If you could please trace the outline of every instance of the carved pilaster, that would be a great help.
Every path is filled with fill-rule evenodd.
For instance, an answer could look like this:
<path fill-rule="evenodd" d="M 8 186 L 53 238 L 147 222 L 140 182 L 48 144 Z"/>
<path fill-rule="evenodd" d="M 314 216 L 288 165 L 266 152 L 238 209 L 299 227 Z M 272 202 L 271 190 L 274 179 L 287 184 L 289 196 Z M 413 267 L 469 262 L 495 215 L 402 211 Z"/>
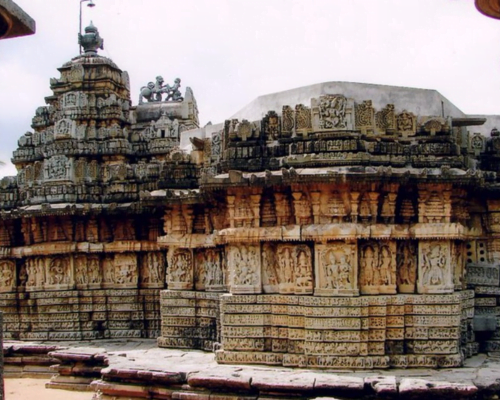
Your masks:
<path fill-rule="evenodd" d="M 227 205 L 228 215 L 231 229 L 235 227 L 235 201 L 236 197 L 233 195 L 229 195 L 225 198 L 227 198 Z"/>
<path fill-rule="evenodd" d="M 295 216 L 295 223 L 298 225 L 305 225 L 310 223 L 311 219 L 311 209 L 309 200 L 306 194 L 297 191 L 292 193 L 293 201 Z"/>
<path fill-rule="evenodd" d="M 260 205 L 261 195 L 259 194 L 252 194 L 254 195 L 250 195 L 250 200 L 251 208 L 253 216 L 253 221 L 252 226 L 255 227 L 259 227 L 260 225 Z"/>
<path fill-rule="evenodd" d="M 312 210 L 313 214 L 313 223 L 316 224 L 320 224 L 320 204 L 321 192 L 314 191 L 310 193 L 311 197 Z"/>

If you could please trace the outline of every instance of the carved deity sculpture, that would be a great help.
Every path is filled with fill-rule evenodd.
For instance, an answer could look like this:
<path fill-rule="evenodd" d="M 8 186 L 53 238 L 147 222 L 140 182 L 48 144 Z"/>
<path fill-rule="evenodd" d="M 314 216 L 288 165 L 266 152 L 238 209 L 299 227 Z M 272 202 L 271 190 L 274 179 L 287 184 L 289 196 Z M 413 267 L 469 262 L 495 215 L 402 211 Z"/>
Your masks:
<path fill-rule="evenodd" d="M 165 272 L 165 257 L 163 253 L 157 252 L 146 253 L 142 258 L 140 276 L 140 283 L 141 287 L 154 288 L 163 288 L 165 280 L 164 278 Z"/>
<path fill-rule="evenodd" d="M 335 242 L 324 245 L 315 245 L 316 252 L 315 261 L 316 281 L 314 294 L 321 296 L 357 296 L 359 292 L 357 285 L 357 253 L 356 244 L 349 244 L 342 242 Z"/>
<path fill-rule="evenodd" d="M 87 259 L 86 255 L 79 254 L 74 257 L 75 278 L 75 282 L 78 288 L 86 288 L 87 286 L 89 277 L 87 267 Z"/>
<path fill-rule="evenodd" d="M 418 293 L 453 293 L 454 287 L 450 261 L 450 241 L 419 241 L 418 287 Z"/>
<path fill-rule="evenodd" d="M 313 286 L 312 263 L 311 251 L 308 246 L 303 245 L 295 247 L 295 269 L 294 271 L 295 281 L 294 294 L 309 294 L 313 292 Z"/>
<path fill-rule="evenodd" d="M 347 125 L 346 120 L 346 112 L 347 100 L 344 96 L 340 95 L 336 95 L 332 96 L 322 96 L 320 99 L 319 109 L 320 119 L 320 127 L 323 129 L 345 129 Z"/>
<path fill-rule="evenodd" d="M 285 294 L 288 293 L 293 293 L 295 284 L 294 279 L 294 273 L 296 260 L 293 254 L 293 245 L 279 245 L 277 251 L 277 255 L 279 275 L 279 293 Z"/>
<path fill-rule="evenodd" d="M 210 291 L 225 291 L 224 277 L 224 273 L 223 266 L 221 260 L 223 256 L 220 249 L 206 249 L 204 253 L 204 259 L 206 274 L 206 279 L 205 290 Z"/>
<path fill-rule="evenodd" d="M 168 266 L 167 283 L 169 289 L 178 289 L 191 290 L 193 287 L 193 260 L 192 251 L 188 249 L 170 248 L 168 256 L 169 261 Z"/>
<path fill-rule="evenodd" d="M 11 291 L 15 288 L 16 284 L 16 265 L 15 261 L 7 260 L 0 260 L 0 292 L 7 292 Z"/>
<path fill-rule="evenodd" d="M 398 133 L 404 137 L 413 136 L 416 134 L 416 115 L 405 110 L 403 112 L 397 115 L 396 120 L 397 129 Z"/>
<path fill-rule="evenodd" d="M 261 268 L 260 245 L 231 245 L 228 249 L 229 258 L 228 262 L 231 283 L 230 284 L 230 290 L 233 294 L 256 293 L 261 293 L 262 289 L 261 280 Z"/>
<path fill-rule="evenodd" d="M 398 242 L 397 261 L 397 277 L 398 293 L 414 293 L 415 289 L 417 269 L 417 251 L 415 243 L 411 241 L 402 241 Z"/>
<path fill-rule="evenodd" d="M 99 288 L 102 281 L 102 274 L 99 255 L 89 255 L 87 259 L 87 264 L 88 284 L 89 288 Z"/>
<path fill-rule="evenodd" d="M 116 284 L 122 287 L 136 287 L 138 282 L 137 263 L 137 255 L 134 253 L 119 253 L 115 254 L 114 261 L 114 280 Z"/>
<path fill-rule="evenodd" d="M 45 279 L 45 288 L 47 289 L 58 290 L 70 288 L 69 287 L 72 280 L 72 275 L 70 269 L 70 261 L 68 257 L 55 257 L 49 260 L 46 274 Z"/>
<path fill-rule="evenodd" d="M 276 246 L 272 243 L 264 243 L 262 247 L 262 277 L 263 289 L 264 293 L 279 293 L 279 282 L 277 266 L 276 251 Z"/>

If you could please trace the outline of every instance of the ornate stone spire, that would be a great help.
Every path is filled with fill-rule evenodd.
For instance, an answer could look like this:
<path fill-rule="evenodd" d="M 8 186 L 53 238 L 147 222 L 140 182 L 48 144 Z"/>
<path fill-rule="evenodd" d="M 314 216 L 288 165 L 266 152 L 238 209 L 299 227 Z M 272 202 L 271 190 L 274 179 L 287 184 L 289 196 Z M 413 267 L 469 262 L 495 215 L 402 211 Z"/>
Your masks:
<path fill-rule="evenodd" d="M 85 34 L 83 35 L 79 34 L 78 36 L 79 40 L 78 41 L 84 50 L 86 55 L 97 54 L 97 49 L 103 50 L 103 40 L 100 36 L 97 27 L 95 27 L 91 21 L 90 25 L 85 28 Z"/>

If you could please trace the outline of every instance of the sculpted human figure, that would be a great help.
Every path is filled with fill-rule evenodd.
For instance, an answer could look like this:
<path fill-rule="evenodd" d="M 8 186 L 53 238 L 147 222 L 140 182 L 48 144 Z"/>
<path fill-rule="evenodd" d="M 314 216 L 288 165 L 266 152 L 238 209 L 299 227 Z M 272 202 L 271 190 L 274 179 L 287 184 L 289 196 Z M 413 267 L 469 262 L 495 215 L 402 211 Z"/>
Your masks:
<path fill-rule="evenodd" d="M 370 246 L 366 246 L 364 250 L 364 254 L 361 263 L 361 267 L 364 273 L 363 277 L 364 279 L 363 284 L 367 286 L 373 285 L 374 281 L 375 259 L 374 249 Z"/>
<path fill-rule="evenodd" d="M 392 259 L 390 249 L 386 246 L 382 246 L 380 256 L 381 260 L 380 261 L 380 283 L 383 285 L 392 285 Z"/>
<path fill-rule="evenodd" d="M 415 277 L 413 272 L 414 270 L 415 259 L 414 255 L 411 250 L 409 245 L 404 245 L 401 255 L 401 261 L 398 269 L 399 271 L 398 278 L 399 276 L 400 284 L 410 285 L 415 283 Z"/>
<path fill-rule="evenodd" d="M 349 263 L 345 254 L 340 255 L 339 264 L 339 281 L 338 288 L 348 288 L 350 285 L 350 271 L 351 267 Z"/>
<path fill-rule="evenodd" d="M 305 251 L 301 250 L 298 255 L 296 272 L 297 278 L 297 286 L 301 287 L 305 287 L 310 285 L 312 281 L 312 273 L 311 269 L 309 265 L 309 260 L 307 256 Z"/>
<path fill-rule="evenodd" d="M 274 262 L 274 258 L 272 253 L 273 249 L 266 246 L 262 253 L 262 278 L 266 285 L 277 285 L 278 281 L 275 267 Z"/>
<path fill-rule="evenodd" d="M 332 289 L 336 288 L 339 280 L 339 267 L 337 263 L 335 255 L 333 251 L 330 251 L 326 257 L 325 255 L 325 288 Z"/>
<path fill-rule="evenodd" d="M 91 257 L 89 261 L 88 265 L 89 283 L 100 283 L 101 279 L 100 275 L 99 260 L 99 259 L 95 257 Z"/>
<path fill-rule="evenodd" d="M 442 253 L 441 245 L 435 245 L 428 253 L 424 255 L 424 258 L 427 269 L 427 276 L 425 280 L 426 284 L 435 286 L 436 285 L 440 285 L 444 283 L 443 273 L 443 269 L 446 263 L 445 257 Z"/>
<path fill-rule="evenodd" d="M 281 275 L 283 279 L 283 283 L 291 283 L 293 280 L 293 262 L 291 258 L 290 249 L 291 248 L 285 247 L 282 256 L 280 260 L 280 265 Z"/>
<path fill-rule="evenodd" d="M 6 287 L 8 287 L 12 285 L 13 277 L 13 272 L 11 266 L 7 263 L 3 263 L 1 271 L 1 286 Z"/>

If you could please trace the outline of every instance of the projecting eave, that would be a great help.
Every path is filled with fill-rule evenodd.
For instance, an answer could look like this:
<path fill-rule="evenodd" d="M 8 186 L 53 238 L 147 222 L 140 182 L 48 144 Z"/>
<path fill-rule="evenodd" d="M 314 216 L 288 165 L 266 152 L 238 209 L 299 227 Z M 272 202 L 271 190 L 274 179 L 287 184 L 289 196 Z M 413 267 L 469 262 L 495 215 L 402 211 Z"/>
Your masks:
<path fill-rule="evenodd" d="M 34 34 L 36 30 L 36 25 L 34 20 L 15 3 L 11 0 L 0 0 L 0 39 L 5 39 L 29 35 Z"/>

